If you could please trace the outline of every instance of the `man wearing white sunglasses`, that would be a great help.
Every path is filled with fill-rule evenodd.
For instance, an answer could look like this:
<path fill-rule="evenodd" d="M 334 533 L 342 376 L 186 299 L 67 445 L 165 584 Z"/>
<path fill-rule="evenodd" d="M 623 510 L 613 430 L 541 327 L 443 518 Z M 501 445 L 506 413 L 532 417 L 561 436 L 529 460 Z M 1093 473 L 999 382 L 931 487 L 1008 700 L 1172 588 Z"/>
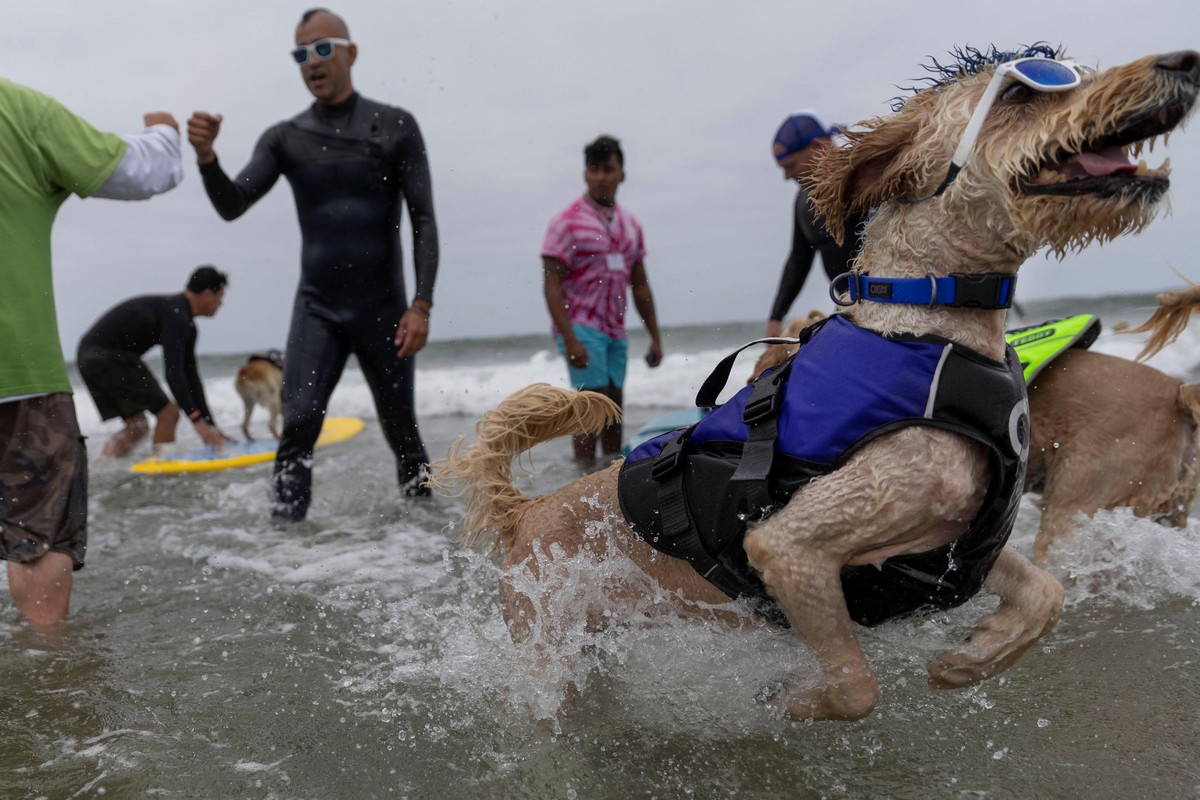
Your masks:
<path fill-rule="evenodd" d="M 301 279 L 293 308 L 284 374 L 284 428 L 273 475 L 273 519 L 284 524 L 305 518 L 311 496 L 312 453 L 330 397 L 350 354 L 354 354 L 372 391 L 381 427 L 396 458 L 399 484 L 405 496 L 429 494 L 423 482 L 427 454 L 417 428 L 414 407 L 414 355 L 426 344 L 439 249 L 425 145 L 414 117 L 405 110 L 363 98 L 354 89 L 350 73 L 358 52 L 343 19 L 320 7 L 302 15 L 291 56 L 315 102 L 302 113 L 265 131 L 247 165 L 232 181 L 220 166 L 213 148 L 222 117 L 198 111 L 188 120 L 188 138 L 194 147 L 206 191 L 219 214 L 228 221 L 237 218 L 269 191 L 282 174 L 294 191 L 302 236 Z M 405 291 L 399 230 L 403 200 L 407 204 L 413 231 L 415 291 L 410 305 Z"/>

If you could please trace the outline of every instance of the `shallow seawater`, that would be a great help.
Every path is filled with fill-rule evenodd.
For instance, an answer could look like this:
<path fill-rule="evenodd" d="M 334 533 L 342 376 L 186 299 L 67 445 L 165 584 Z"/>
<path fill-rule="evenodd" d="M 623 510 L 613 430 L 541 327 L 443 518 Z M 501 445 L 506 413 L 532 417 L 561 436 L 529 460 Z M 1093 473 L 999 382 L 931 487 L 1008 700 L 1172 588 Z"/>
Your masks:
<path fill-rule="evenodd" d="M 935 692 L 926 687 L 924 663 L 963 637 L 995 601 L 983 596 L 952 612 L 859 631 L 884 693 L 876 713 L 861 722 L 806 724 L 784 720 L 764 696 L 813 676 L 811 655 L 790 633 L 677 619 L 669 614 L 617 614 L 603 633 L 578 632 L 584 653 L 535 678 L 529 654 L 512 645 L 499 611 L 495 562 L 457 541 L 462 502 L 440 498 L 411 502 L 396 497 L 389 459 L 360 379 L 350 372 L 331 411 L 367 418 L 365 434 L 317 454 L 315 502 L 308 522 L 288 531 L 266 524 L 268 466 L 193 477 L 134 476 L 121 464 L 96 465 L 91 476 L 91 542 L 86 569 L 77 574 L 71 622 L 53 639 L 30 630 L 0 601 L 0 797 L 493 798 L 819 798 L 1200 797 L 1200 519 L 1174 531 L 1118 511 L 1098 514 L 1059 554 L 1068 603 L 1061 623 L 1011 670 L 970 690 Z M 472 429 L 480 406 L 557 366 L 538 355 L 506 371 L 477 358 L 479 397 L 439 414 L 443 367 L 434 359 L 424 379 L 422 430 L 434 455 Z M 536 448 L 521 486 L 530 494 L 550 490 L 578 475 L 565 439 Z M 564 566 L 571 592 L 603 580 L 639 580 L 628 564 L 579 561 Z M 239 413 L 222 364 L 211 365 L 210 401 L 233 430 Z M 1028 554 L 1039 513 L 1030 499 L 1023 504 L 1012 544 Z M 100 440 L 113 429 L 97 421 L 84 393 L 77 398 L 84 430 Z M 631 427 L 663 411 L 651 403 L 630 406 Z M 567 678 L 586 684 L 573 700 L 560 687 Z M 682 404 L 670 389 L 657 393 L 668 406 Z M 695 348 L 677 358 L 712 363 Z M 654 591 L 647 586 L 644 610 L 656 610 Z"/>

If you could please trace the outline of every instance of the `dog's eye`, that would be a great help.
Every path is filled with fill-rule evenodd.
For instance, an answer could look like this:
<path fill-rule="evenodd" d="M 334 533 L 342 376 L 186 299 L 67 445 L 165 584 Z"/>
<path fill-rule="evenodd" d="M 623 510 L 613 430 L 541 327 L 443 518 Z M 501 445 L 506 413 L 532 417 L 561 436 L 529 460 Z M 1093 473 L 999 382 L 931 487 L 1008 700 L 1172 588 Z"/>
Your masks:
<path fill-rule="evenodd" d="M 1037 94 L 1032 88 L 1019 81 L 1013 81 L 1009 86 L 1004 89 L 999 98 L 1001 102 L 1018 103 L 1027 102 Z"/>

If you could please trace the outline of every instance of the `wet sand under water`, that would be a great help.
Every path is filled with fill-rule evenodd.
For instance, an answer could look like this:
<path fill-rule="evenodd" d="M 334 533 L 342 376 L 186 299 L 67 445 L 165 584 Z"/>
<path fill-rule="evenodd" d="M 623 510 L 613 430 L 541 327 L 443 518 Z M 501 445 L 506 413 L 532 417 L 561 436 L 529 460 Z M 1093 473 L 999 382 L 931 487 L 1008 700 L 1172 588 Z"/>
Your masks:
<path fill-rule="evenodd" d="M 192 477 L 135 476 L 116 464 L 92 469 L 89 565 L 76 576 L 72 618 L 62 634 L 50 640 L 19 623 L 8 599 L 0 599 L 0 795 L 5 798 L 625 798 L 1200 798 L 1200 519 L 1183 530 L 1165 529 L 1122 512 L 1099 514 L 1074 541 L 1060 573 L 1070 578 L 1064 619 L 1014 669 L 966 692 L 927 690 L 923 663 L 966 633 L 995 600 L 980 598 L 953 612 L 860 631 L 884 695 L 875 714 L 859 723 L 793 724 L 755 698 L 812 674 L 808 653 L 792 634 L 675 619 L 620 619 L 604 634 L 583 634 L 588 652 L 553 677 L 587 681 L 581 701 L 566 709 L 555 686 L 530 678 L 526 657 L 512 645 L 500 616 L 493 560 L 456 542 L 462 503 L 436 498 L 410 504 L 396 497 L 391 465 L 361 376 L 349 371 L 330 411 L 367 419 L 363 436 L 317 453 L 315 498 L 310 520 L 288 532 L 266 524 L 268 466 Z M 459 434 L 470 434 L 481 411 L 519 385 L 561 378 L 561 366 L 540 339 L 449 343 L 422 361 L 418 412 L 431 455 L 440 455 Z M 759 330 L 757 324 L 726 330 L 668 330 L 668 357 L 658 371 L 631 364 L 631 391 L 630 428 L 689 401 L 698 372 Z M 566 439 L 536 448 L 522 486 L 531 495 L 557 488 L 578 474 Z M 240 357 L 213 357 L 201 363 L 211 404 L 220 419 L 241 419 L 231 381 Z M 626 564 L 570 564 L 580 592 L 600 580 L 634 580 Z M 1162 355 L 1172 373 L 1197 380 L 1194 337 Z M 1027 498 L 1012 542 L 1029 553 L 1039 513 Z M 95 452 L 107 432 L 81 393 L 76 403 Z M 1141 344 L 1110 336 L 1095 347 L 1129 357 Z M 1123 298 L 1111 320 L 1145 318 Z M 1064 306 L 1037 310 L 1044 319 L 1090 309 Z"/>
<path fill-rule="evenodd" d="M 1103 542 L 1082 541 L 1064 620 L 1045 641 L 1002 677 L 961 693 L 925 688 L 923 662 L 948 642 L 963 637 L 988 600 L 977 600 L 955 612 L 862 632 L 884 693 L 878 712 L 860 723 L 804 725 L 785 721 L 755 696 L 804 672 L 807 654 L 791 635 L 662 618 L 596 635 L 587 691 L 575 709 L 551 714 L 561 699 L 531 681 L 500 620 L 492 561 L 453 542 L 461 504 L 439 498 L 412 506 L 394 498 L 388 478 L 372 465 L 387 464 L 387 453 L 373 425 L 363 437 L 318 455 L 317 498 L 310 522 L 284 533 L 265 525 L 267 467 L 185 479 L 135 476 L 101 466 L 92 478 L 92 548 L 87 569 L 78 574 L 72 622 L 54 642 L 16 623 L 9 607 L 0 624 L 0 718 L 0 797 L 524 798 L 889 797 L 1200 797 L 1199 591 L 1200 525 L 1173 532 L 1120 513 L 1103 515 L 1088 529 Z M 537 449 L 530 492 L 558 486 L 574 473 L 566 440 Z M 443 417 L 425 426 L 432 452 L 440 452 L 474 420 Z M 1014 541 L 1028 549 L 1038 513 L 1026 502 Z"/>

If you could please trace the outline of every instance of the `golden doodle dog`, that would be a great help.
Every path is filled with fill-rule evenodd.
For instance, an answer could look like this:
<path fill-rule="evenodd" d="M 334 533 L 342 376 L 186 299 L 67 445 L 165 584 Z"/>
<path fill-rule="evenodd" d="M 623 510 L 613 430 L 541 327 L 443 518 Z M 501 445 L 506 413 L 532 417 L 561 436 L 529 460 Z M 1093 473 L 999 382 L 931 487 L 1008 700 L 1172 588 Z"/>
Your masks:
<path fill-rule="evenodd" d="M 273 349 L 263 353 L 253 353 L 239 369 L 235 378 L 235 388 L 244 405 L 244 415 L 242 425 L 242 431 L 248 442 L 253 438 L 249 429 L 249 421 L 256 405 L 260 405 L 269 412 L 268 428 L 272 436 L 279 440 L 281 435 L 278 424 L 282 409 L 283 357 L 279 350 Z"/>
<path fill-rule="evenodd" d="M 1045 57 L 1059 55 L 1037 47 L 1018 55 L 968 50 L 934 84 L 911 95 L 891 116 L 866 121 L 818 163 L 809 188 L 814 207 L 831 231 L 840 231 L 846 214 L 871 211 L 860 256 L 840 299 L 853 303 L 800 349 L 821 355 L 823 338 L 846 335 L 883 349 L 938 343 L 947 364 L 988 380 L 988 388 L 960 394 L 956 402 L 998 405 L 1007 424 L 987 437 L 950 424 L 915 424 L 878 434 L 772 507 L 759 505 L 742 538 L 709 552 L 711 519 L 694 509 L 683 514 L 684 534 L 665 543 L 687 549 L 701 538 L 706 552 L 686 558 L 661 552 L 667 529 L 677 533 L 681 510 L 672 501 L 652 509 L 624 503 L 638 464 L 661 465 L 662 487 L 693 476 L 701 451 L 682 435 L 653 460 L 631 458 L 533 500 L 512 485 L 512 460 L 529 447 L 553 437 L 603 428 L 618 411 L 602 396 L 534 385 L 515 394 L 479 422 L 476 442 L 464 449 L 461 440 L 432 471 L 436 488 L 469 492 L 465 528 L 493 538 L 504 555 L 501 602 L 513 639 L 532 643 L 541 669 L 571 655 L 555 650 L 581 624 L 597 625 L 647 587 L 599 577 L 588 607 L 555 601 L 556 562 L 576 557 L 627 558 L 659 586 L 662 602 L 682 614 L 745 620 L 745 608 L 711 580 L 741 570 L 737 577 L 760 582 L 763 614 L 793 628 L 818 659 L 820 681 L 790 685 L 775 698 L 789 718 L 857 720 L 872 712 L 881 690 L 856 636 L 854 608 L 909 615 L 923 593 L 942 607 L 960 603 L 981 587 L 1000 598 L 998 607 L 978 621 L 968 640 L 950 647 L 926 665 L 931 687 L 969 686 L 1011 667 L 1059 619 L 1064 595 L 1059 581 L 1005 545 L 1023 479 L 1022 447 L 1028 443 L 1024 382 L 1006 351 L 1003 303 L 1023 262 L 1044 246 L 1063 253 L 1140 229 L 1151 221 L 1168 185 L 1168 170 L 1136 168 L 1127 158 L 1177 126 L 1192 109 L 1200 82 L 1200 57 L 1194 51 L 1151 56 L 1100 72 Z M 864 392 L 908 376 L 868 362 L 850 376 Z M 718 506 L 738 481 L 733 477 L 698 498 Z M 761 454 L 752 431 L 743 449 L 743 466 Z M 949 604 L 939 593 L 969 570 Z M 884 294 L 919 297 L 913 304 L 879 302 Z M 1001 534 L 981 540 L 977 534 L 985 520 Z M 942 575 L 906 565 L 942 563 Z M 647 527 L 647 514 L 661 523 L 662 537 Z M 849 578 L 866 586 L 862 593 L 844 588 Z M 930 413 L 944 413 L 940 388 Z M 1044 57 L 1022 66 L 1013 56 Z M 841 358 L 841 369 L 855 368 L 853 358 Z M 626 513 L 643 514 L 635 527 Z"/>
<path fill-rule="evenodd" d="M 1196 436 L 1200 420 L 1200 384 L 1187 384 L 1139 362 L 1148 358 L 1179 336 L 1193 308 L 1200 306 L 1200 287 L 1159 296 L 1160 308 L 1145 324 L 1126 332 L 1150 332 L 1146 346 L 1136 361 L 1083 349 L 1069 349 L 1038 374 L 1028 388 L 1032 436 L 1024 491 L 1039 494 L 1042 514 L 1034 544 L 1033 563 L 1044 566 L 1052 547 L 1070 531 L 1078 515 L 1091 516 L 1100 509 L 1129 508 L 1137 515 L 1179 528 L 1185 527 L 1200 484 Z M 778 344 L 766 348 L 754 366 L 754 375 L 782 365 L 798 346 Z M 783 335 L 790 339 L 826 316 L 815 310 L 807 318 L 790 321 Z"/>

